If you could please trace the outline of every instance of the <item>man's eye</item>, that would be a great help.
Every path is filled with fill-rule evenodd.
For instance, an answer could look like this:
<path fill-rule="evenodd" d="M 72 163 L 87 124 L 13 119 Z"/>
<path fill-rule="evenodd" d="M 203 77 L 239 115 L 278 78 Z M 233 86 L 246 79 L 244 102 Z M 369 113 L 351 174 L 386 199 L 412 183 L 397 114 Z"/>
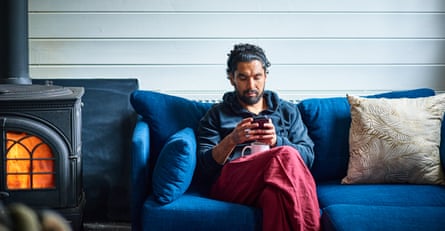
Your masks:
<path fill-rule="evenodd" d="M 257 75 L 253 78 L 256 80 L 258 80 L 262 79 L 263 76 L 261 75 Z"/>

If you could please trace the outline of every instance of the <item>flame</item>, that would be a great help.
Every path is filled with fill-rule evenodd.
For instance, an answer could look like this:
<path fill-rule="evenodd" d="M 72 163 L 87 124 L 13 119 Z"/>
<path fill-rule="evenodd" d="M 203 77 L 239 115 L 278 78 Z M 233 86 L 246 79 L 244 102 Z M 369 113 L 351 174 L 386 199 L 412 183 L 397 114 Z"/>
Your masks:
<path fill-rule="evenodd" d="M 54 164 L 54 157 L 51 148 L 38 137 L 30 135 L 26 133 L 7 132 L 6 137 L 6 172 L 7 176 L 6 180 L 8 189 L 34 189 L 53 188 L 55 187 Z"/>

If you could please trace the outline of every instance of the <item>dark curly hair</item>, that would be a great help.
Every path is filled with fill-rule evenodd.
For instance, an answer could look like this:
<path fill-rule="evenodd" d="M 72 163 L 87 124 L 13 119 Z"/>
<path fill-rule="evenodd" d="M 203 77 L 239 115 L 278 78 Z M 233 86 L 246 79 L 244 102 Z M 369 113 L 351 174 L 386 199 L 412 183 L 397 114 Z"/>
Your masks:
<path fill-rule="evenodd" d="M 232 49 L 228 55 L 227 66 L 227 67 L 226 71 L 229 78 L 230 74 L 234 74 L 234 73 L 237 68 L 237 64 L 240 62 L 249 62 L 255 60 L 257 60 L 261 62 L 266 73 L 268 73 L 268 69 L 271 65 L 265 54 L 264 50 L 258 46 L 250 44 L 244 43 L 243 44 L 239 44 L 235 45 L 233 51 Z"/>

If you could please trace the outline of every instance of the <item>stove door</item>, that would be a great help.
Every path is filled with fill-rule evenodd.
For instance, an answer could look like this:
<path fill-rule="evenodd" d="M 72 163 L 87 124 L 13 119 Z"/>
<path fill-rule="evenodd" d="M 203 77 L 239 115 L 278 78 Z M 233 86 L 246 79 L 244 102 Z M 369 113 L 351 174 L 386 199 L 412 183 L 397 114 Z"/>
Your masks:
<path fill-rule="evenodd" d="M 67 197 L 70 183 L 69 148 L 67 142 L 56 128 L 38 119 L 27 116 L 11 115 L 8 116 L 0 115 L 0 134 L 1 138 L 0 147 L 0 171 L 0 196 L 2 201 L 9 202 L 21 202 L 34 207 L 50 208 L 65 207 L 67 204 Z"/>

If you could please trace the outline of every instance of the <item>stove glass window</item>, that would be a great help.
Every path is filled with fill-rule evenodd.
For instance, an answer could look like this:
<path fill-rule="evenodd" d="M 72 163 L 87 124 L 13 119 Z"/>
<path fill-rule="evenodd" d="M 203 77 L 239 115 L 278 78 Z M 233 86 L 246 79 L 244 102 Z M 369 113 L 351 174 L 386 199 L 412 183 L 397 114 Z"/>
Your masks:
<path fill-rule="evenodd" d="M 49 145 L 43 142 L 43 140 L 36 136 L 22 132 L 7 131 L 6 136 L 6 185 L 8 190 L 52 189 L 55 188 L 55 158 Z"/>

